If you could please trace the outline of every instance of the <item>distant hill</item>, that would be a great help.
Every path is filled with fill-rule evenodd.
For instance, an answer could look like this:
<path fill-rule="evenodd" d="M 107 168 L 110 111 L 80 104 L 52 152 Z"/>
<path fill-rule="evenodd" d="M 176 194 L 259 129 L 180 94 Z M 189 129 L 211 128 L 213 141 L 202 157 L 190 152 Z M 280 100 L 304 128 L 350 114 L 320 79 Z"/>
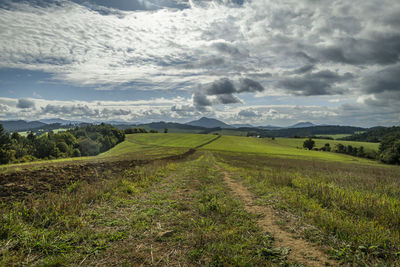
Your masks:
<path fill-rule="evenodd" d="M 132 122 L 118 121 L 107 121 L 104 123 L 108 124 L 115 125 L 132 125 Z"/>
<path fill-rule="evenodd" d="M 276 126 L 270 125 L 266 125 L 268 126 L 259 126 L 258 128 L 262 129 L 271 130 L 275 130 L 283 128 L 283 127 Z"/>
<path fill-rule="evenodd" d="M 318 126 L 310 122 L 300 122 L 298 123 L 293 125 L 286 128 L 303 128 L 316 126 Z"/>
<path fill-rule="evenodd" d="M 245 127 L 249 128 L 250 127 L 255 127 L 253 125 L 249 124 L 229 124 L 232 126 L 236 128 L 241 128 Z"/>
<path fill-rule="evenodd" d="M 207 128 L 234 128 L 234 127 L 223 122 L 219 120 L 211 118 L 210 118 L 203 117 L 198 120 L 187 122 L 186 125 L 197 126 Z"/>
<path fill-rule="evenodd" d="M 65 120 L 57 118 L 54 118 L 50 119 L 42 119 L 38 121 L 45 123 L 46 124 L 53 124 L 58 123 L 62 125 L 75 124 L 73 125 L 83 123 L 80 121 L 75 121 Z"/>
<path fill-rule="evenodd" d="M 323 134 L 351 134 L 367 130 L 364 128 L 348 126 L 338 126 L 332 125 L 330 126 L 315 126 L 311 127 L 291 128 L 285 128 L 269 130 L 265 129 L 255 128 L 243 128 L 239 129 L 248 131 L 249 135 L 254 135 L 262 137 L 305 137 L 318 135 Z"/>
<path fill-rule="evenodd" d="M 2 124 L 4 129 L 8 132 L 22 131 L 26 131 L 44 126 L 48 124 L 38 121 L 33 121 L 29 122 L 22 120 L 10 120 L 8 121 L 0 121 L 0 124 Z"/>
<path fill-rule="evenodd" d="M 209 129 L 207 129 L 207 128 L 178 123 L 159 121 L 161 122 L 156 122 L 141 124 L 123 124 L 113 125 L 116 127 L 123 130 L 129 128 L 142 128 L 148 130 L 152 130 L 163 131 L 166 127 L 170 133 L 202 133 Z"/>

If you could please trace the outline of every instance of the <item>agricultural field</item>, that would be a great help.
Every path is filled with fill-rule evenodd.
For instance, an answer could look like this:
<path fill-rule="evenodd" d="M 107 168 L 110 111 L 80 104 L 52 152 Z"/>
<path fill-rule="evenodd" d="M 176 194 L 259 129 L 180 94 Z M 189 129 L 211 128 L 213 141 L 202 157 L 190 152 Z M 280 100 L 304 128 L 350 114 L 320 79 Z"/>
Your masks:
<path fill-rule="evenodd" d="M 219 139 L 203 147 L 203 149 L 207 149 L 221 151 L 237 152 L 255 154 L 259 154 L 271 157 L 296 158 L 307 158 L 311 160 L 319 160 L 358 163 L 369 164 L 379 164 L 374 161 L 356 157 L 329 152 L 315 151 L 309 151 L 302 148 L 303 143 L 305 139 L 287 138 L 277 138 L 273 140 L 269 138 L 241 137 L 227 136 L 223 136 Z M 327 142 L 333 144 L 342 142 L 330 140 L 315 139 L 316 143 L 316 147 L 322 146 Z M 369 149 L 377 147 L 377 144 L 373 143 L 359 142 L 346 142 L 348 143 L 364 145 Z"/>
<path fill-rule="evenodd" d="M 302 146 L 302 139 L 279 138 L 275 139 L 193 134 L 128 134 L 126 140 L 108 151 L 96 156 L 3 166 L 0 173 L 0 266 L 135 266 L 139 265 L 236 266 L 398 266 L 400 250 L 400 167 L 381 164 L 375 161 L 330 152 L 312 151 L 296 148 Z M 376 149 L 376 144 L 362 143 L 366 149 Z M 317 146 L 325 145 L 325 140 L 317 140 Z"/>
<path fill-rule="evenodd" d="M 313 139 L 315 142 L 315 148 L 319 148 L 323 147 L 326 143 L 329 143 L 332 148 L 336 145 L 340 143 L 346 146 L 350 145 L 354 147 L 363 147 L 366 152 L 378 151 L 379 147 L 379 143 L 364 142 L 352 141 L 332 140 L 326 139 Z M 296 148 L 302 148 L 305 138 L 277 138 L 276 137 L 275 142 L 283 146 L 288 146 Z"/>

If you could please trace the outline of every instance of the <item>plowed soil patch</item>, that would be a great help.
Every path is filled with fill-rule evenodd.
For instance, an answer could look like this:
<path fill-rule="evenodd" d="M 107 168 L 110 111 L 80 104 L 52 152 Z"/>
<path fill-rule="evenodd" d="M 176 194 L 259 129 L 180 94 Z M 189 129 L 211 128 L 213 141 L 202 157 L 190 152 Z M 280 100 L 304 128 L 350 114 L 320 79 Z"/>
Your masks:
<path fill-rule="evenodd" d="M 169 156 L 153 160 L 115 160 L 91 162 L 78 162 L 71 164 L 61 164 L 55 163 L 33 170 L 25 169 L 7 173 L 0 174 L 0 202 L 6 202 L 18 199 L 22 199 L 28 196 L 36 195 L 51 191 L 58 191 L 74 181 L 86 181 L 90 182 L 105 178 L 111 174 L 116 175 L 127 169 L 138 165 L 142 165 L 157 160 L 178 160 L 183 159 L 193 154 L 196 150 L 190 149 L 186 152 L 181 154 Z"/>
<path fill-rule="evenodd" d="M 71 183 L 78 180 L 90 182 L 105 178 L 106 175 L 112 173 L 118 173 L 128 168 L 145 163 L 144 161 L 116 161 L 112 162 L 83 163 L 58 166 L 57 165 L 53 166 L 50 165 L 36 170 L 26 170 L 4 174 L 0 174 L 0 201 L 6 201 L 25 198 L 29 195 L 41 194 L 50 191 L 58 191 L 62 188 Z"/>

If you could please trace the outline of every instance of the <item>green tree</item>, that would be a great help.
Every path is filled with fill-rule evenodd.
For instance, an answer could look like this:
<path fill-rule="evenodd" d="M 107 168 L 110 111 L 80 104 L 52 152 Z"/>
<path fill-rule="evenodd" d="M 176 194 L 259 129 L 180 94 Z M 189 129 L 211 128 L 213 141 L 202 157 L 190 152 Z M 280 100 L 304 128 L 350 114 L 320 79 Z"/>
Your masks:
<path fill-rule="evenodd" d="M 79 149 L 77 148 L 75 148 L 72 153 L 72 156 L 75 157 L 80 157 L 81 155 L 81 153 Z"/>
<path fill-rule="evenodd" d="M 10 139 L 8 134 L 4 129 L 1 123 L 0 126 L 0 148 L 8 148 L 10 145 Z"/>
<path fill-rule="evenodd" d="M 396 133 L 389 136 L 386 136 L 381 142 L 379 149 L 379 157 L 381 161 L 390 164 L 400 164 L 400 133 Z"/>
<path fill-rule="evenodd" d="M 314 147 L 315 143 L 315 141 L 310 138 L 308 139 L 306 139 L 303 144 L 303 147 L 308 149 L 310 150 Z"/>
<path fill-rule="evenodd" d="M 360 147 L 359 148 L 357 154 L 358 157 L 365 157 L 366 155 L 364 151 L 364 147 L 362 146 Z"/>
<path fill-rule="evenodd" d="M 99 154 L 100 150 L 100 144 L 96 142 L 89 138 L 83 138 L 85 139 L 81 139 L 78 141 L 79 145 L 79 149 L 81 153 L 82 156 L 86 156 L 95 155 Z"/>
<path fill-rule="evenodd" d="M 31 142 L 29 143 L 33 143 L 36 139 L 36 136 L 31 130 L 27 136 L 27 139 Z"/>
<path fill-rule="evenodd" d="M 60 152 L 56 145 L 55 141 L 48 139 L 46 135 L 42 136 L 36 140 L 35 145 L 36 148 L 34 156 L 38 158 L 56 158 L 58 157 Z"/>
<path fill-rule="evenodd" d="M 10 152 L 11 141 L 8 134 L 4 129 L 2 125 L 0 123 L 0 162 L 1 164 L 5 164 L 11 161 L 13 157 L 13 153 Z"/>
<path fill-rule="evenodd" d="M 69 149 L 69 147 L 63 140 L 62 142 L 58 142 L 56 145 L 60 152 L 64 153 L 68 153 Z"/>

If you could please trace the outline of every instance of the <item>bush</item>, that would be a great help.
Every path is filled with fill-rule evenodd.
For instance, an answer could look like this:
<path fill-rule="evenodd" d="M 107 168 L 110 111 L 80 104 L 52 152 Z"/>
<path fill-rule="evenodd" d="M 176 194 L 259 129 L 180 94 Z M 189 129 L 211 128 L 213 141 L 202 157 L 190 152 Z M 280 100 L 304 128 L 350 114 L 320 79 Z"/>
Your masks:
<path fill-rule="evenodd" d="M 99 154 L 100 150 L 100 144 L 96 142 L 89 138 L 86 138 L 79 140 L 79 149 L 81 153 L 81 155 L 86 156 L 95 155 Z"/>
<path fill-rule="evenodd" d="M 379 157 L 382 162 L 390 164 L 400 164 L 400 134 L 396 134 L 387 137 L 381 142 L 379 150 L 380 154 Z"/>
<path fill-rule="evenodd" d="M 313 146 L 314 148 L 315 142 L 315 141 L 310 138 L 308 139 L 306 139 L 303 144 L 303 147 L 308 149 L 311 150 L 312 150 Z"/>
<path fill-rule="evenodd" d="M 81 155 L 81 153 L 79 149 L 77 148 L 75 148 L 72 153 L 72 156 L 75 157 L 80 157 Z"/>
<path fill-rule="evenodd" d="M 14 159 L 15 151 L 13 150 L 1 149 L 0 147 L 0 164 L 6 164 L 10 162 Z"/>
<path fill-rule="evenodd" d="M 57 147 L 59 150 L 59 151 L 63 153 L 67 153 L 69 149 L 68 145 L 64 142 L 59 142 L 58 144 L 57 142 Z"/>

